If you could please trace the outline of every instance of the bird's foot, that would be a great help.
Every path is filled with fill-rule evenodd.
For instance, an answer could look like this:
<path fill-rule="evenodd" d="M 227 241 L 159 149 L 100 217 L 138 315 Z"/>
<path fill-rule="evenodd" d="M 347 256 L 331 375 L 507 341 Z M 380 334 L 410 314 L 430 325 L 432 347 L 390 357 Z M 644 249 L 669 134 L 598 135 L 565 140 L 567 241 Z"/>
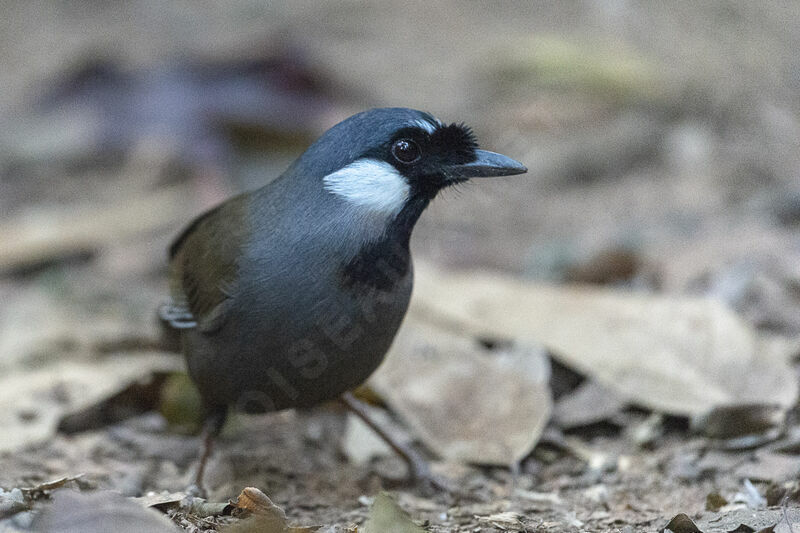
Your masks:
<path fill-rule="evenodd" d="M 361 419 L 405 461 L 408 466 L 408 481 L 416 484 L 427 492 L 432 493 L 442 492 L 454 495 L 461 494 L 453 482 L 433 473 L 427 460 L 414 449 L 411 445 L 396 438 L 382 428 L 370 415 L 368 406 L 356 398 L 353 394 L 348 392 L 342 395 L 341 400 L 345 407 Z"/>
<path fill-rule="evenodd" d="M 418 486 L 425 492 L 430 494 L 435 493 L 444 493 L 455 496 L 462 494 L 452 480 L 436 474 L 432 471 L 428 462 L 418 455 L 412 455 L 408 460 L 409 476 L 409 480 Z"/>
<path fill-rule="evenodd" d="M 223 426 L 227 416 L 227 409 L 223 407 L 215 409 L 208 409 L 210 414 L 206 417 L 201 442 L 201 449 L 198 464 L 193 483 L 187 487 L 186 492 L 188 496 L 206 499 L 207 493 L 203 481 L 205 469 L 212 452 L 215 438 L 220 432 Z"/>

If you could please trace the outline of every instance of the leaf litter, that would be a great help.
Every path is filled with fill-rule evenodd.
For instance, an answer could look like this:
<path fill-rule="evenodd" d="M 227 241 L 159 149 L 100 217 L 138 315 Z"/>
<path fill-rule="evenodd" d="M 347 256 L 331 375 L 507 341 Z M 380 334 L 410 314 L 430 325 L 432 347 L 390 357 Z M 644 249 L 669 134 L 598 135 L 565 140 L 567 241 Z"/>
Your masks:
<path fill-rule="evenodd" d="M 536 443 L 550 415 L 549 362 L 543 351 L 537 347 L 513 346 L 506 350 L 490 351 L 477 341 L 417 320 L 412 316 L 407 319 L 385 361 L 369 382 L 389 405 L 438 456 L 450 461 L 481 464 L 510 465 L 524 458 Z"/>
<path fill-rule="evenodd" d="M 435 454 L 448 462 L 510 466 L 530 455 L 551 415 L 552 403 L 549 382 L 551 376 L 548 354 L 527 335 L 510 336 L 511 330 L 475 329 L 473 318 L 415 307 L 397 338 L 388 359 L 370 382 L 380 398 L 387 403 L 391 414 L 397 415 Z M 259 491 L 251 493 L 246 490 L 239 496 L 240 508 L 250 511 L 250 516 L 222 518 L 231 514 L 231 503 L 195 501 L 187 505 L 185 497 L 161 502 L 155 506 L 175 517 L 233 531 L 313 531 L 319 526 L 290 526 L 284 512 Z M 717 440 L 755 434 L 784 425 L 785 407 L 774 403 L 763 405 L 722 405 L 694 418 L 696 430 Z M 586 381 L 575 390 L 581 393 L 564 397 L 563 401 L 592 406 L 583 418 L 560 419 L 563 426 L 574 428 L 620 414 L 628 402 L 648 404 L 621 389 L 602 384 L 594 372 L 586 372 L 599 381 Z M 621 463 L 615 454 L 607 455 L 573 437 L 568 438 L 572 450 L 595 475 L 616 471 Z M 367 436 L 354 430 L 352 420 L 344 443 L 354 461 L 366 467 L 386 454 L 377 443 L 367 444 Z M 507 531 L 525 531 L 525 515 L 508 509 L 486 514 L 474 512 L 470 515 L 477 523 Z M 386 520 L 386 513 L 405 527 L 419 527 L 393 510 L 383 498 L 377 499 L 365 526 Z M 175 370 L 173 357 L 164 368 L 141 358 L 151 356 L 132 354 L 130 361 L 140 371 Z M 115 361 L 113 371 L 118 381 L 108 382 L 100 397 L 106 397 L 132 379 Z M 775 460 L 764 454 L 764 478 L 774 479 L 783 464 L 778 453 Z M 517 285 L 520 301 L 507 302 L 508 306 L 530 306 L 529 293 Z M 68 383 L 72 375 L 61 362 L 49 368 Z M 256 512 L 247 503 L 253 495 L 274 513 Z M 506 280 L 498 283 L 477 283 L 481 290 L 490 292 L 506 285 Z M 95 362 L 91 370 L 80 369 L 76 377 L 106 370 Z M 35 381 L 25 374 L 26 395 L 34 390 Z M 570 288 L 563 296 L 548 291 L 548 297 L 570 298 Z M 508 342 L 486 342 L 485 338 L 514 339 Z M 565 525 L 577 523 L 566 514 L 562 514 Z M 629 436 L 632 443 L 642 444 L 640 437 Z M 556 511 L 560 505 L 552 503 L 544 506 Z M 485 324 L 502 322 L 490 317 Z M 451 275 L 451 282 L 457 283 L 460 277 Z M 570 407 L 573 413 L 581 411 L 580 407 Z"/>
<path fill-rule="evenodd" d="M 508 276 L 485 272 L 445 273 L 431 266 L 420 266 L 411 312 L 433 323 L 476 336 L 513 339 L 519 342 L 541 343 L 566 365 L 590 376 L 632 402 L 654 410 L 677 415 L 703 414 L 714 407 L 747 403 L 776 404 L 788 410 L 797 400 L 798 385 L 788 361 L 790 353 L 759 337 L 755 330 L 720 303 L 712 299 L 632 293 L 584 287 L 559 288 L 531 283 Z"/>
<path fill-rule="evenodd" d="M 569 531 L 586 530 L 658 531 L 674 514 L 685 510 L 703 532 L 766 531 L 772 528 L 781 533 L 797 528 L 796 512 L 771 508 L 752 510 L 738 492 L 749 496 L 751 503 L 759 501 L 754 495 L 764 494 L 771 506 L 778 505 L 784 496 L 769 495 L 765 488 L 790 496 L 794 490 L 781 480 L 795 473 L 787 468 L 798 453 L 796 430 L 796 378 L 780 347 L 764 347 L 761 336 L 717 303 L 704 299 L 627 292 L 631 284 L 642 283 L 643 270 L 655 259 L 667 291 L 684 290 L 693 276 L 712 274 L 710 293 L 716 293 L 756 324 L 775 331 L 796 332 L 798 301 L 791 288 L 797 280 L 772 276 L 763 280 L 758 272 L 750 272 L 744 285 L 738 268 L 713 280 L 720 267 L 702 253 L 716 242 L 729 254 L 732 243 L 758 256 L 772 245 L 783 246 L 786 262 L 795 263 L 794 249 L 784 244 L 794 243 L 796 231 L 785 229 L 766 236 L 762 226 L 737 240 L 737 226 L 722 218 L 718 235 L 703 231 L 701 223 L 697 238 L 687 239 L 684 223 L 699 213 L 666 213 L 682 224 L 677 240 L 662 239 L 659 245 L 669 253 L 643 253 L 640 247 L 620 247 L 601 241 L 613 232 L 637 233 L 635 218 L 618 217 L 612 200 L 628 187 L 643 181 L 655 191 L 670 193 L 662 184 L 675 181 L 683 197 L 705 198 L 710 190 L 746 197 L 750 194 L 730 184 L 726 188 L 702 173 L 688 172 L 692 180 L 682 181 L 670 169 L 668 181 L 659 173 L 640 175 L 637 163 L 654 164 L 661 155 L 674 160 L 673 145 L 659 146 L 665 131 L 673 144 L 681 133 L 691 129 L 694 118 L 681 114 L 680 125 L 649 113 L 618 113 L 610 106 L 586 105 L 586 96 L 597 89 L 589 86 L 597 80 L 582 80 L 562 110 L 557 104 L 557 97 L 546 92 L 531 103 L 527 93 L 520 103 L 497 99 L 498 105 L 486 111 L 482 121 L 504 133 L 508 124 L 493 124 L 490 117 L 507 116 L 524 131 L 507 132 L 506 141 L 531 159 L 532 171 L 551 179 L 551 188 L 532 185 L 535 189 L 515 189 L 501 203 L 478 197 L 474 212 L 475 226 L 479 227 L 486 212 L 480 210 L 482 201 L 492 215 L 508 216 L 512 223 L 501 229 L 511 240 L 500 240 L 488 246 L 468 247 L 479 238 L 496 236 L 488 223 L 478 231 L 463 227 L 464 207 L 456 207 L 452 221 L 432 211 L 428 228 L 440 223 L 446 238 L 418 239 L 417 244 L 439 253 L 437 246 L 466 265 L 482 257 L 487 264 L 514 264 L 522 254 L 508 243 L 541 248 L 532 231 L 541 232 L 543 239 L 561 235 L 564 227 L 577 228 L 575 216 L 592 221 L 588 243 L 579 241 L 579 249 L 622 250 L 626 253 L 599 254 L 589 262 L 565 267 L 565 278 L 595 283 L 622 283 L 625 288 L 595 289 L 543 287 L 519 280 L 510 283 L 502 276 L 473 276 L 468 284 L 458 284 L 463 275 L 447 270 L 434 282 L 444 289 L 420 314 L 416 301 L 409 318 L 421 327 L 403 332 L 415 360 L 417 347 L 430 358 L 464 372 L 480 373 L 486 371 L 495 378 L 496 391 L 479 391 L 482 398 L 498 403 L 470 412 L 454 409 L 422 415 L 408 412 L 408 401 L 383 391 L 381 395 L 389 408 L 383 411 L 389 423 L 405 424 L 431 455 L 446 459 L 453 476 L 467 489 L 474 501 L 453 502 L 442 496 L 435 498 L 414 497 L 414 488 L 398 489 L 393 495 L 411 515 L 411 523 L 420 522 L 433 532 L 517 527 L 515 520 L 529 525 L 531 530 Z M 23 311 L 28 300 L 30 313 L 5 313 L 0 345 L 0 365 L 14 392 L 0 399 L 4 412 L 3 429 L 42 424 L 41 428 L 10 446 L 0 457 L 0 474 L 5 492 L 0 493 L 0 507 L 14 514 L 0 526 L 30 530 L 29 520 L 36 513 L 47 518 L 63 491 L 41 481 L 76 472 L 87 472 L 82 482 L 70 482 L 83 490 L 100 489 L 98 501 L 92 504 L 76 501 L 59 507 L 64 519 L 76 519 L 64 508 L 74 507 L 76 511 L 94 507 L 98 525 L 112 519 L 107 507 L 119 509 L 118 518 L 135 523 L 153 518 L 125 506 L 125 499 L 109 497 L 107 488 L 138 495 L 149 490 L 167 490 L 165 506 L 189 478 L 195 440 L 173 434 L 158 414 L 106 419 L 95 425 L 84 424 L 66 436 L 53 421 L 77 414 L 80 419 L 96 407 L 105 409 L 110 399 L 151 375 L 176 370 L 161 354 L 119 348 L 130 335 L 148 330 L 118 317 L 104 323 L 104 312 L 85 316 L 76 305 L 65 313 L 50 300 L 30 294 L 12 300 L 14 310 Z M 212 489 L 219 497 L 210 502 L 194 502 L 189 514 L 172 511 L 173 523 L 186 530 L 220 529 L 235 523 L 235 518 L 214 514 L 231 506 L 226 500 L 244 486 L 259 486 L 302 524 L 341 522 L 345 527 L 326 526 L 321 531 L 352 531 L 385 505 L 366 510 L 367 494 L 378 494 L 382 481 L 378 472 L 398 470 L 397 460 L 373 449 L 354 462 L 345 461 L 337 454 L 344 429 L 342 417 L 321 409 L 314 413 L 282 413 L 265 422 L 235 417 L 214 458 L 221 473 Z M 82 288 L 94 286 L 99 272 L 130 273 L 136 267 L 140 276 L 159 275 L 162 233 L 171 233 L 169 226 L 187 217 L 185 210 L 197 207 L 188 200 L 206 184 L 201 176 L 193 183 L 175 188 L 163 186 L 165 165 L 161 164 L 144 178 L 150 188 L 138 190 L 123 186 L 141 169 L 130 168 L 115 178 L 112 171 L 101 170 L 97 182 L 108 203 L 91 200 L 102 207 L 93 211 L 84 200 L 88 187 L 59 174 L 56 179 L 3 182 L 12 192 L 31 190 L 28 184 L 43 181 L 48 189 L 77 185 L 70 194 L 81 202 L 53 209 L 54 216 L 37 225 L 24 218 L 32 212 L 12 205 L 19 195 L 0 198 L 19 215 L 0 224 L 0 232 L 13 247 L 0 251 L 0 268 L 6 276 L 26 275 L 54 265 L 56 271 L 86 268 L 92 277 Z M 58 89 L 57 107 L 75 105 L 69 94 L 84 94 L 95 107 L 106 97 L 117 111 L 128 112 L 121 104 L 138 90 L 147 95 L 157 83 L 174 83 L 207 98 L 209 77 L 195 86 L 188 67 L 175 78 L 158 76 L 177 64 L 168 62 L 154 68 L 127 68 L 89 60 L 86 70 L 76 69 Z M 56 122 L 61 133 L 53 134 L 53 124 L 48 119 L 35 135 L 25 135 L 26 128 L 9 127 L 12 153 L 22 145 L 25 157 L 34 158 L 60 151 L 72 157 L 96 153 L 97 145 L 83 144 L 77 122 Z M 562 406 L 554 424 L 541 428 L 550 418 L 549 386 L 541 363 L 551 356 L 587 378 L 579 389 L 561 398 Z M 514 58 L 516 70 L 529 74 L 529 66 L 546 58 L 549 73 L 561 76 L 582 60 L 574 50 L 596 49 L 586 43 L 558 37 L 555 49 L 551 45 L 531 63 L 527 54 Z M 153 145 L 152 139 L 137 138 L 139 132 L 154 129 L 139 121 L 113 121 L 105 108 L 101 130 L 113 133 L 117 147 Z M 737 160 L 733 164 L 756 165 L 755 179 L 740 169 L 720 166 L 719 173 L 732 176 L 732 182 L 757 182 L 760 188 L 768 189 L 762 174 L 780 182 L 781 169 L 759 157 L 757 162 Z M 240 89 L 259 85 L 258 75 L 273 68 L 282 77 L 287 63 L 235 62 L 229 73 L 246 82 Z M 371 62 L 361 54 L 356 61 L 365 81 L 380 81 L 382 71 L 388 86 L 397 85 L 389 70 L 397 70 L 392 62 Z M 708 153 L 730 153 L 731 146 L 714 144 L 721 140 L 704 138 L 702 128 L 690 138 L 693 150 L 708 144 Z M 708 494 L 717 491 L 735 506 L 718 512 L 701 511 Z M 611 88 L 631 72 L 627 66 L 616 73 L 607 61 L 602 65 L 601 82 Z M 37 487 L 52 487 L 38 491 L 34 511 L 17 511 L 20 498 L 26 499 L 21 487 Z M 335 66 L 331 41 L 314 39 L 311 45 Z M 670 225 L 667 218 L 658 219 L 660 206 L 676 207 L 656 193 L 657 208 L 646 214 L 658 225 Z M 221 104 L 223 120 L 229 121 L 240 93 L 232 92 Z M 508 466 L 519 463 L 519 472 L 512 475 L 504 469 L 465 465 L 454 468 L 451 461 Z M 653 101 L 648 84 L 637 84 L 636 91 L 627 91 L 627 98 Z M 206 171 L 217 162 L 225 142 L 215 131 L 210 138 L 218 152 L 214 161 L 202 160 Z M 568 141 L 560 144 L 552 116 L 557 124 L 566 117 L 575 128 L 562 134 Z M 208 131 L 209 122 L 200 122 L 202 128 L 181 128 L 181 140 Z M 57 387 L 40 387 L 36 372 L 62 379 Z M 512 31 L 508 41 L 514 50 L 529 51 L 530 39 L 516 39 Z M 3 277 L 2 296 L 17 294 L 17 280 Z M 598 192 L 602 200 L 595 211 L 587 203 L 575 202 L 575 196 L 589 197 Z M 89 80 L 92 71 L 108 74 L 105 85 L 75 83 Z M 695 469 L 695 478 L 678 478 L 676 463 Z M 510 416 L 505 409 L 517 399 L 527 416 Z M 310 115 L 302 114 L 301 140 L 318 126 L 305 121 Z M 567 186 L 576 172 L 593 189 Z M 792 220 L 783 206 L 776 213 L 780 222 L 788 228 Z M 84 382 L 64 364 L 70 365 L 92 377 L 92 384 Z M 357 448 L 366 437 L 356 434 L 345 448 Z M 693 434 L 674 419 L 693 418 Z M 408 514 L 394 513 L 395 521 L 410 527 Z M 120 81 L 145 77 L 144 82 L 120 88 Z M 196 143 L 179 142 L 179 159 Z M 781 129 L 791 150 L 793 121 L 788 128 Z M 509 375 L 507 363 L 526 369 L 515 376 Z M 367 49 L 373 55 L 371 47 L 357 46 L 348 50 L 348 57 Z M 619 47 L 597 46 L 598 58 Z M 159 252 L 142 254 L 141 243 L 149 243 Z M 649 64 L 652 58 L 635 53 L 625 55 Z M 269 113 L 260 113 L 257 122 L 262 126 L 271 120 Z M 130 356 L 131 366 L 141 365 L 141 373 L 131 370 L 122 361 Z M 144 281 L 139 277 L 127 292 L 137 292 Z M 729 211 L 749 210 L 749 205 L 734 203 Z M 120 190 L 130 195 L 129 203 L 119 204 Z M 480 300 L 498 298 L 494 309 Z M 605 218 L 614 218 L 612 230 L 603 226 Z M 623 174 L 633 167 L 636 183 Z M 148 316 L 149 306 L 130 315 Z M 459 305 L 476 303 L 462 315 Z M 540 202 L 531 210 L 531 191 Z M 760 96 L 756 108 L 770 107 Z M 156 208 L 157 216 L 137 216 Z M 671 34 L 667 48 L 672 52 L 675 39 Z M 103 333 L 94 327 L 107 324 L 111 327 Z M 48 229 L 45 235 L 35 233 L 38 226 Z M 747 118 L 746 123 L 757 124 L 765 120 Z M 565 339 L 570 332 L 577 340 L 574 344 Z M 403 10 L 402 21 L 415 15 Z M 516 84 L 511 90 L 521 91 L 526 84 Z M 485 320 L 479 314 L 483 308 L 490 313 Z M 761 39 L 742 39 L 750 46 Z M 58 416 L 42 415 L 41 411 L 55 411 Z M 156 98 L 148 99 L 148 105 L 160 105 Z M 429 14 L 421 7 L 415 11 L 424 17 Z M 10 40 L 24 42 L 24 33 Z M 440 372 L 430 360 L 432 375 Z M 591 125 L 585 116 L 602 121 Z M 483 29 L 485 14 L 477 13 Z M 463 355 L 459 363 L 448 355 Z M 471 40 L 478 33 L 464 30 Z M 96 348 L 101 345 L 115 347 L 106 351 Z M 664 106 L 677 106 L 677 102 L 665 101 Z M 20 46 L 28 55 L 33 47 Z M 538 145 L 532 138 L 547 138 Z M 542 344 L 552 353 L 544 356 Z M 71 142 L 73 149 L 57 143 Z M 425 281 L 420 264 L 420 284 Z M 743 481 L 752 479 L 751 490 Z M 488 455 L 475 458 L 482 449 Z M 782 120 L 792 122 L 788 112 Z M 225 9 L 213 14 L 224 17 Z M 605 9 L 602 16 L 615 16 Z M 180 109 L 193 99 L 184 99 Z M 735 109 L 750 109 L 745 103 Z M 717 257 L 727 257 L 716 248 Z M 457 61 L 454 53 L 447 64 Z M 390 38 L 393 31 L 380 32 Z M 533 212 L 546 213 L 536 219 Z M 25 403 L 30 396 L 39 401 Z M 270 103 L 262 100 L 260 110 Z M 675 246 L 689 240 L 689 246 Z M 610 420 L 612 425 L 595 423 Z M 460 394 L 469 389 L 462 384 Z M 202 35 L 204 41 L 217 42 Z M 396 18 L 389 27 L 395 30 Z M 759 154 L 772 152 L 761 148 Z M 701 188 L 688 187 L 697 182 Z M 726 458 L 714 462 L 711 457 Z"/>

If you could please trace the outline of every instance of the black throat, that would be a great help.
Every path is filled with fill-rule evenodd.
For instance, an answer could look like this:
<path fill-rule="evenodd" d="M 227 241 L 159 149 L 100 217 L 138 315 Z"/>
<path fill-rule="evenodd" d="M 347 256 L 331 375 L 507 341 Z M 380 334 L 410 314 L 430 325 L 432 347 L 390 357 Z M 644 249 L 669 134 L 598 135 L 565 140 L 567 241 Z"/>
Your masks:
<path fill-rule="evenodd" d="M 429 197 L 415 194 L 405 205 L 378 240 L 364 244 L 354 257 L 342 266 L 341 279 L 344 286 L 353 289 L 375 289 L 379 291 L 390 291 L 409 274 L 411 263 L 410 250 L 409 246 L 411 233 L 415 224 L 430 201 Z"/>

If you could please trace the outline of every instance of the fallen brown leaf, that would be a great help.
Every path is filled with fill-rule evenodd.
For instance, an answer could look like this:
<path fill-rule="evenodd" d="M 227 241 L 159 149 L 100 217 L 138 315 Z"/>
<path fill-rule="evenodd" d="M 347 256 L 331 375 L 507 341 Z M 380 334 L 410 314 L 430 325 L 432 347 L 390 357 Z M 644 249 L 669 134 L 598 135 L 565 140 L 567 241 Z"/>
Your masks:
<path fill-rule="evenodd" d="M 562 429 L 569 429 L 596 423 L 608 420 L 621 411 L 626 405 L 625 400 L 614 391 L 592 380 L 587 380 L 574 390 L 559 398 L 555 405 L 553 415 L 554 422 Z"/>
<path fill-rule="evenodd" d="M 152 372 L 166 372 L 178 370 L 182 365 L 180 359 L 168 354 L 155 353 L 105 357 L 94 360 L 68 360 L 58 361 L 40 368 L 8 374 L 0 380 L 0 414 L 0 425 L 4 430 L 0 435 L 0 451 L 9 451 L 43 441 L 54 433 L 63 415 L 67 413 L 77 411 L 114 394 L 130 383 L 150 376 Z"/>
<path fill-rule="evenodd" d="M 71 206 L 62 210 L 35 214 L 29 213 L 7 222 L 0 224 L 0 241 L 3 245 L 0 255 L 0 272 L 15 269 L 26 268 L 57 259 L 95 251 L 102 247 L 159 229 L 171 227 L 188 216 L 191 203 L 186 203 L 187 193 L 186 188 L 181 186 L 159 191 L 146 196 L 127 198 L 117 205 L 88 206 Z"/>
<path fill-rule="evenodd" d="M 502 350 L 490 350 L 473 338 L 453 333 L 410 316 L 403 325 L 386 360 L 373 377 L 370 382 L 391 408 L 401 416 L 424 442 L 440 456 L 450 461 L 482 464 L 509 465 L 527 455 L 535 444 L 550 415 L 551 400 L 548 382 L 550 372 L 548 359 L 541 349 L 518 346 Z"/>
<path fill-rule="evenodd" d="M 245 487 L 235 501 L 229 502 L 234 508 L 256 514 L 267 515 L 272 515 L 286 522 L 286 515 L 283 509 L 274 504 L 268 496 L 259 489 L 254 487 Z"/>
<path fill-rule="evenodd" d="M 632 293 L 599 288 L 546 286 L 503 275 L 483 272 L 443 273 L 427 263 L 417 267 L 416 285 L 409 315 L 474 337 L 542 343 L 564 364 L 595 379 L 630 401 L 663 412 L 681 415 L 701 414 L 717 406 L 747 403 L 776 404 L 788 409 L 797 399 L 798 384 L 788 364 L 785 343 L 762 340 L 752 328 L 721 303 L 710 299 Z"/>

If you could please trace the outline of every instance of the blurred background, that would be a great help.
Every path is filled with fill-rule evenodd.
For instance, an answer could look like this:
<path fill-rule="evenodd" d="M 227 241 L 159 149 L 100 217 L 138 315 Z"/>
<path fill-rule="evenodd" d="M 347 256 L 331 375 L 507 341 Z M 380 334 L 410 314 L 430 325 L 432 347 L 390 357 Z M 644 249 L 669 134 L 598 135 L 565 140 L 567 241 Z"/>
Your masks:
<path fill-rule="evenodd" d="M 446 264 L 491 266 L 549 280 L 624 281 L 677 292 L 713 286 L 735 299 L 752 282 L 769 284 L 783 264 L 797 265 L 800 194 L 797 109 L 800 68 L 796 57 L 798 8 L 795 3 L 681 2 L 667 6 L 619 0 L 562 3 L 524 2 L 365 3 L 361 2 L 258 2 L 242 0 L 218 3 L 128 2 L 123 4 L 38 2 L 7 3 L 2 23 L 0 206 L 4 222 L 29 221 L 22 234 L 2 235 L 12 246 L 0 261 L 4 271 L 36 267 L 40 260 L 81 252 L 106 269 L 135 268 L 139 274 L 160 270 L 165 242 L 188 217 L 237 190 L 257 187 L 273 178 L 322 131 L 353 112 L 374 106 L 409 106 L 472 125 L 484 147 L 512 155 L 532 169 L 527 177 L 471 185 L 463 194 L 449 193 L 425 214 L 413 243 L 419 253 Z M 54 237 L 56 251 L 16 249 L 16 242 L 61 217 L 99 209 L 113 217 L 114 208 L 169 187 L 183 189 L 177 205 L 139 222 L 147 232 L 105 227 L 106 238 L 91 238 L 72 226 L 75 249 Z M 136 241 L 149 249 L 123 255 Z"/>
<path fill-rule="evenodd" d="M 443 194 L 423 215 L 411 243 L 417 256 L 448 268 L 487 268 L 550 284 L 583 283 L 642 293 L 699 295 L 719 298 L 764 333 L 800 336 L 800 3 L 790 1 L 637 2 L 628 0 L 391 2 L 222 0 L 215 2 L 132 0 L 124 2 L 0 2 L 0 338 L 0 371 L 39 372 L 5 384 L 0 404 L 16 406 L 0 423 L 10 430 L 0 437 L 0 448 L 6 452 L 53 435 L 73 391 L 92 390 L 91 398 L 75 399 L 71 412 L 117 392 L 137 374 L 136 366 L 82 366 L 87 345 L 95 355 L 136 348 L 157 334 L 153 310 L 166 294 L 166 246 L 190 218 L 238 191 L 255 188 L 273 179 L 324 130 L 355 112 L 375 106 L 411 106 L 473 127 L 483 148 L 505 153 L 529 166 L 528 175 L 476 182 Z M 56 442 L 39 455 L 7 461 L 0 485 L 67 472 L 73 445 Z M 166 373 L 180 369 L 181 361 L 155 358 L 147 364 Z M 115 478 L 104 464 L 95 474 L 115 488 L 129 482 Z M 80 429 L 125 418 L 103 411 Z M 134 391 L 140 402 L 164 383 Z M 36 387 L 55 408 L 48 410 L 29 388 Z M 149 485 L 140 478 L 132 495 Z"/>

